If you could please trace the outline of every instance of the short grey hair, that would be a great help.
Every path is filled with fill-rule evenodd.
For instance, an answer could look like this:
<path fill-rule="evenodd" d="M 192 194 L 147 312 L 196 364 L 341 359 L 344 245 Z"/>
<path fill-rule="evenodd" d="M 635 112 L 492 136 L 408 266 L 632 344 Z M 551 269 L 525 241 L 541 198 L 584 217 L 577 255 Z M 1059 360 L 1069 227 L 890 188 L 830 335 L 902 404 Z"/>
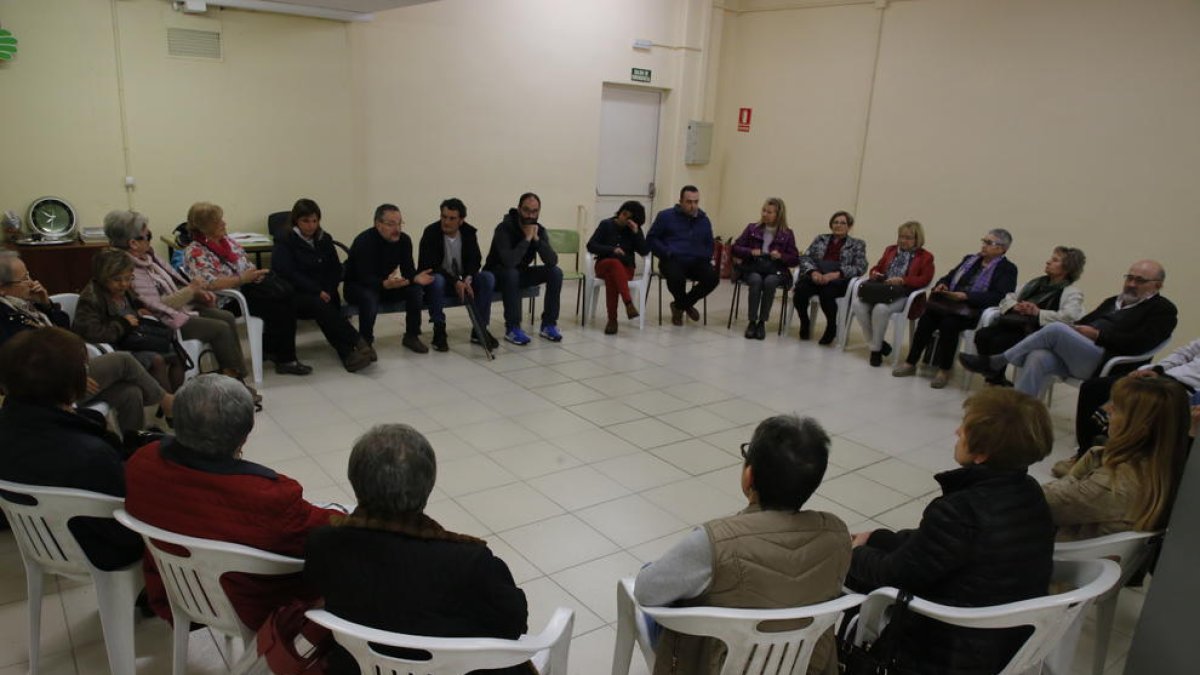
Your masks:
<path fill-rule="evenodd" d="M 17 282 L 15 271 L 15 262 L 21 260 L 17 251 L 0 251 L 0 285 L 9 285 Z"/>
<path fill-rule="evenodd" d="M 128 249 L 130 240 L 140 237 L 143 229 L 148 223 L 147 217 L 139 212 L 127 210 L 115 210 L 109 212 L 104 218 L 103 225 L 104 233 L 112 247 L 123 249 Z"/>
<path fill-rule="evenodd" d="M 216 458 L 232 458 L 245 441 L 254 425 L 254 400 L 244 384 L 229 376 L 213 373 L 193 377 L 176 392 L 173 410 L 175 435 L 180 443 L 197 453 Z"/>
<path fill-rule="evenodd" d="M 996 228 L 988 231 L 988 235 L 993 238 L 1007 251 L 1011 245 L 1013 238 L 1010 232 L 1002 228 Z"/>
<path fill-rule="evenodd" d="M 412 427 L 404 424 L 382 424 L 373 427 L 355 441 L 349 460 L 348 474 L 357 502 L 370 516 L 387 519 L 393 519 L 407 513 L 420 512 L 424 510 L 436 479 L 436 457 L 428 440 Z"/>

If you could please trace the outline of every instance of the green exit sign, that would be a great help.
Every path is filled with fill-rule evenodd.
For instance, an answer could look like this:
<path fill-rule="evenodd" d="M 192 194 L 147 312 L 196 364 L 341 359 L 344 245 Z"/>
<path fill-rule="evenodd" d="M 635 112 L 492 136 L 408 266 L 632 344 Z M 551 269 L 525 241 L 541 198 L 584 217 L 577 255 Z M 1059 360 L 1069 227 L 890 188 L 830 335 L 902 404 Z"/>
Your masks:
<path fill-rule="evenodd" d="M 651 82 L 651 69 L 632 68 L 631 76 L 631 80 L 635 82 L 642 82 L 647 83 Z"/>

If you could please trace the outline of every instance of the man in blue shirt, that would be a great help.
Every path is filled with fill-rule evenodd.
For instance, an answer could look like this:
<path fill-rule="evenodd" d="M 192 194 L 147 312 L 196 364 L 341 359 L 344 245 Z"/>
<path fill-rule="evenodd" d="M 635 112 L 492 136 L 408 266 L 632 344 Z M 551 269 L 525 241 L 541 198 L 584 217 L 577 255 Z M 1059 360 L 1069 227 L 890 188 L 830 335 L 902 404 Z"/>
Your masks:
<path fill-rule="evenodd" d="M 711 263 L 714 242 L 712 224 L 708 217 L 699 207 L 699 189 L 688 184 L 681 190 L 678 204 L 657 214 L 646 238 L 652 252 L 659 259 L 659 271 L 665 279 L 673 300 L 670 305 L 673 326 L 683 325 L 683 314 L 695 322 L 701 318 L 694 305 L 712 292 L 719 282 L 718 273 Z M 689 292 L 686 287 L 688 279 L 696 282 Z"/>

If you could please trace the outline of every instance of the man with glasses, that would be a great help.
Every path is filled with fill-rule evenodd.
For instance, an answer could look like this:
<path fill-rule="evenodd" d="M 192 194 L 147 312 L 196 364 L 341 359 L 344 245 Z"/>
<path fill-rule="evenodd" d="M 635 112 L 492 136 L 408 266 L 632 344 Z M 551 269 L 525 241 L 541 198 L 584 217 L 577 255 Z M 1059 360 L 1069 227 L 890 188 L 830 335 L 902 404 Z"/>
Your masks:
<path fill-rule="evenodd" d="M 544 308 L 539 333 L 541 337 L 554 342 L 562 341 L 562 335 L 557 326 L 563 277 L 556 254 L 551 245 L 546 228 L 539 224 L 540 197 L 530 192 L 520 196 L 517 208 L 512 208 L 496 227 L 485 267 L 493 275 L 503 300 L 505 325 L 505 340 L 519 346 L 526 346 L 531 340 L 521 327 L 521 288 L 545 284 Z M 533 265 L 536 258 L 541 258 L 542 265 Z"/>
<path fill-rule="evenodd" d="M 1114 357 L 1144 353 L 1169 339 L 1177 323 L 1177 310 L 1174 304 L 1159 294 L 1166 276 L 1162 264 L 1152 260 L 1141 260 L 1133 264 L 1125 276 L 1121 293 L 1106 300 L 1072 326 L 1058 323 L 1044 327 L 1001 354 L 988 357 L 960 354 L 959 361 L 966 369 L 998 378 L 1010 363 L 1022 368 L 1014 388 L 1035 397 L 1040 396 L 1052 377 L 1092 378 L 1107 360 Z"/>

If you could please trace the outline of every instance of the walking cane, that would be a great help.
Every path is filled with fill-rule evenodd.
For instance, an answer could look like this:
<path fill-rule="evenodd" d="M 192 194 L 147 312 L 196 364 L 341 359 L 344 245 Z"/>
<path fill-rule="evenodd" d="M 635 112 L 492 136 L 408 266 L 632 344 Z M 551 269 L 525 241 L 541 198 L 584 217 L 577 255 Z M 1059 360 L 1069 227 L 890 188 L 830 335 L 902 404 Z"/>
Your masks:
<path fill-rule="evenodd" d="M 480 346 L 482 347 L 488 360 L 494 360 L 495 356 L 487 343 L 487 334 L 484 326 L 479 322 L 473 303 L 474 297 L 469 298 L 463 297 L 464 303 L 474 334 L 478 337 Z M 467 281 L 461 274 L 458 261 L 454 260 L 452 263 L 452 272 L 458 281 Z"/>

